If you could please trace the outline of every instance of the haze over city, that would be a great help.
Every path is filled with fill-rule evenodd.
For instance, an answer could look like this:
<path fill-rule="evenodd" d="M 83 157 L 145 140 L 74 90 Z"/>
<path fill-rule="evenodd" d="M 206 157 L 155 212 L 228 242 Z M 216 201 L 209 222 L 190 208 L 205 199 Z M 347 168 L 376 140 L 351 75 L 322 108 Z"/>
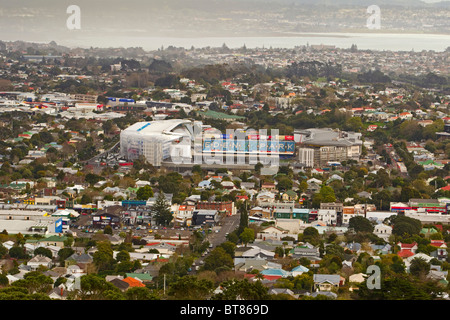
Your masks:
<path fill-rule="evenodd" d="M 274 41 L 273 37 L 290 38 L 306 36 L 315 44 L 320 44 L 320 38 L 327 36 L 339 42 L 341 38 L 336 33 L 346 36 L 384 34 L 397 35 L 394 42 L 409 42 L 413 48 L 415 42 L 419 47 L 422 41 L 431 42 L 423 35 L 434 34 L 436 38 L 431 40 L 441 44 L 449 40 L 450 28 L 449 1 L 427 3 L 419 0 L 372 1 L 366 0 L 315 1 L 309 0 L 227 0 L 223 1 L 199 0 L 183 1 L 177 0 L 161 1 L 157 0 L 145 1 L 132 0 L 128 1 L 110 0 L 87 1 L 81 0 L 75 2 L 66 0 L 60 1 L 51 0 L 33 1 L 28 0 L 10 1 L 1 0 L 0 5 L 0 27 L 2 31 L 1 40 L 8 41 L 22 40 L 26 41 L 45 42 L 55 41 L 61 45 L 88 47 L 134 47 L 138 46 L 147 49 L 154 49 L 163 45 L 190 46 L 216 46 L 224 38 L 235 47 L 239 45 L 293 47 L 292 43 L 302 45 L 308 39 Z M 366 9 L 373 4 L 381 9 L 380 30 L 371 30 L 367 28 L 367 20 L 370 16 Z M 66 25 L 70 15 L 66 10 L 71 4 L 80 7 L 80 28 L 76 30 L 69 30 Z M 400 34 L 414 34 L 416 38 L 402 40 Z M 364 38 L 361 47 L 368 47 L 373 38 Z M 381 41 L 382 37 L 374 37 L 374 41 Z M 342 46 L 349 47 L 348 42 L 342 42 Z M 333 41 L 326 38 L 326 45 Z M 443 49 L 435 45 L 432 49 Z M 388 45 L 379 49 L 389 49 Z M 239 38 L 243 40 L 232 41 Z"/>

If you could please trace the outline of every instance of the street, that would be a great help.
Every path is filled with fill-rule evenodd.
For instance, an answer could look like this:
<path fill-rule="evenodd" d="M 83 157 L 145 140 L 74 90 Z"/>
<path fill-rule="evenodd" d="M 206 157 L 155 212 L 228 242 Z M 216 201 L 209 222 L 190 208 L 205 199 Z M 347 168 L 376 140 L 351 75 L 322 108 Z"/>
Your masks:
<path fill-rule="evenodd" d="M 208 253 L 222 243 L 226 241 L 226 236 L 233 231 L 239 226 L 240 216 L 239 212 L 235 215 L 223 217 L 219 222 L 220 226 L 217 226 L 213 229 L 218 230 L 218 232 L 214 231 L 207 235 L 206 240 L 213 246 L 208 249 L 207 253 L 203 256 L 194 261 L 193 266 L 199 266 L 201 266 Z M 195 274 L 196 271 L 194 267 L 190 273 L 191 274 Z"/>

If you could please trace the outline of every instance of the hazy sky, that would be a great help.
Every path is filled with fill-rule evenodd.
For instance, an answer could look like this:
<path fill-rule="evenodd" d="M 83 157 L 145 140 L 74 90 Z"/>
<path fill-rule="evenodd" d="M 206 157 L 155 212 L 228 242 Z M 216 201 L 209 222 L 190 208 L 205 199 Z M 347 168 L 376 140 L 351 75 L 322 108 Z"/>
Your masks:
<path fill-rule="evenodd" d="M 367 32 L 366 21 L 368 17 L 367 6 L 376 3 L 381 9 L 383 28 L 404 32 L 429 31 L 433 33 L 450 34 L 450 1 L 433 4 L 426 4 L 422 1 L 436 1 L 432 0 L 198 0 L 15 0 L 0 0 L 0 39 L 9 41 L 20 40 L 42 42 L 55 41 L 60 44 L 74 46 L 117 46 L 135 46 L 142 39 L 158 37 L 163 38 L 178 38 L 284 36 L 296 33 L 327 32 Z M 67 13 L 67 8 L 71 5 L 77 5 L 80 9 L 80 29 L 70 30 L 67 25 L 73 25 L 72 13 Z M 399 5 L 392 8 L 392 4 Z"/>

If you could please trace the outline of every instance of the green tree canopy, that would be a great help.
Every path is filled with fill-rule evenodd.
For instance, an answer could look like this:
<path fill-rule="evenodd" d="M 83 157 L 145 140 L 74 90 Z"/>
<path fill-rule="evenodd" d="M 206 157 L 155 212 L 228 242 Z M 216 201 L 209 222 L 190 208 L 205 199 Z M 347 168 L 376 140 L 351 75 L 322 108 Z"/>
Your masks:
<path fill-rule="evenodd" d="M 349 221 L 349 228 L 353 228 L 355 232 L 373 232 L 374 228 L 373 224 L 367 218 L 360 216 L 354 216 L 356 217 L 352 217 Z"/>
<path fill-rule="evenodd" d="M 157 224 L 162 225 L 166 225 L 166 226 L 172 221 L 173 217 L 168 203 L 163 192 L 160 192 L 152 208 L 152 212 L 154 215 L 155 220 Z"/>
<path fill-rule="evenodd" d="M 152 197 L 154 196 L 153 189 L 148 185 L 145 186 L 140 188 L 139 188 L 136 194 L 138 200 L 147 200 Z"/>

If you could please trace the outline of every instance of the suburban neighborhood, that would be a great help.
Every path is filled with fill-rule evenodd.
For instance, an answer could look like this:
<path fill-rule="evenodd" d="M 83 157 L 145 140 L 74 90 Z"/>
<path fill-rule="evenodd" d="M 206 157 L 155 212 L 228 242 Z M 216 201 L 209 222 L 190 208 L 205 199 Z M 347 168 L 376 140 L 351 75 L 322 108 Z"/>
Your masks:
<path fill-rule="evenodd" d="M 55 43 L 42 44 L 20 41 L 0 41 L 0 223 L 0 300 L 449 300 L 450 191 L 450 98 L 449 61 L 450 50 L 407 52 L 342 49 L 332 46 L 305 45 L 294 49 L 254 48 L 168 48 L 145 52 L 142 48 L 114 49 L 64 47 Z"/>

